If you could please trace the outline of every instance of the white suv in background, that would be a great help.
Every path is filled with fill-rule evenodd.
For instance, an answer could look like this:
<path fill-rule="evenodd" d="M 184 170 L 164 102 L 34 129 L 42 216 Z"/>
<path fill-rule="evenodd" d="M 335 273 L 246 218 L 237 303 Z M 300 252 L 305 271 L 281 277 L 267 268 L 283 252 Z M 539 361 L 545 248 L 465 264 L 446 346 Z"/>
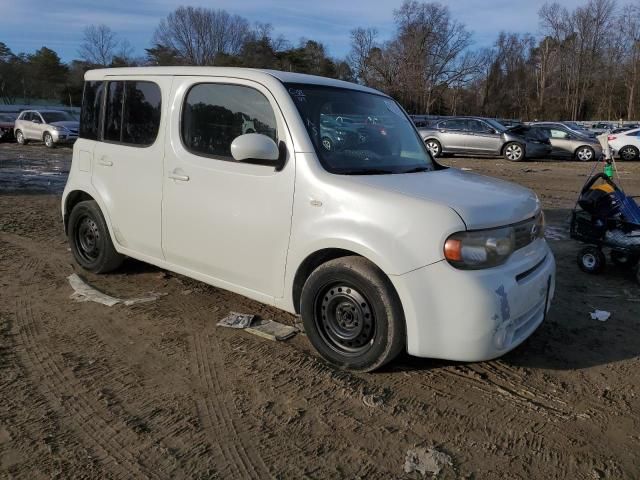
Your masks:
<path fill-rule="evenodd" d="M 97 273 L 115 270 L 126 255 L 300 315 L 309 339 L 323 357 L 337 367 L 365 371 L 376 369 L 405 349 L 412 355 L 473 362 L 498 357 L 522 343 L 543 322 L 554 293 L 555 260 L 544 238 L 541 205 L 534 192 L 516 185 L 437 164 L 431 157 L 411 119 L 393 99 L 381 92 L 348 82 L 287 72 L 217 67 L 146 67 L 89 71 L 85 75 L 80 134 L 73 151 L 73 162 L 60 206 L 73 257 L 82 268 Z M 334 123 L 339 116 L 345 126 L 343 148 L 326 148 L 322 125 Z"/>
<path fill-rule="evenodd" d="M 78 137 L 79 122 L 70 114 L 64 111 L 54 110 L 24 110 L 15 121 L 14 134 L 17 142 L 22 145 L 27 144 L 30 140 L 43 141 L 47 147 L 51 148 L 60 143 L 70 143 L 75 141 Z"/>
<path fill-rule="evenodd" d="M 609 134 L 608 139 L 609 146 L 615 151 L 614 155 L 618 155 L 620 159 L 628 161 L 636 160 L 640 159 L 640 128 L 626 131 L 613 134 Z"/>

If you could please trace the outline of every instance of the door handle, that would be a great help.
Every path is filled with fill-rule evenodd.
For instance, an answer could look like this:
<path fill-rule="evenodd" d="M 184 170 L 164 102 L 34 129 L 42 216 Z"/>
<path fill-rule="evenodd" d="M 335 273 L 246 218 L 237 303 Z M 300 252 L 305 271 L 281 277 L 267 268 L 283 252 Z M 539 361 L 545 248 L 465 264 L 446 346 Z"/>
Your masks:
<path fill-rule="evenodd" d="M 190 177 L 189 176 L 184 174 L 181 170 L 176 169 L 169 173 L 168 177 L 171 179 L 184 182 L 189 181 Z"/>
<path fill-rule="evenodd" d="M 113 162 L 112 161 L 107 159 L 107 157 L 103 156 L 98 160 L 99 165 L 111 167 L 109 166 L 113 166 Z"/>

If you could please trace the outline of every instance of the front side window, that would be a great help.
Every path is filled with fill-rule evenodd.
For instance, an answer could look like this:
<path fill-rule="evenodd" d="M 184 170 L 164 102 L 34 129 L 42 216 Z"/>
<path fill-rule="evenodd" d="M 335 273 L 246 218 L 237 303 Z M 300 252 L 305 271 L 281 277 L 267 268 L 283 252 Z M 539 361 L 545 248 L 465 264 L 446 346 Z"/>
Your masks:
<path fill-rule="evenodd" d="M 299 112 L 323 167 L 331 173 L 344 174 L 381 174 L 404 173 L 433 169 L 433 163 L 420 137 L 411 121 L 394 100 L 386 96 L 348 89 L 308 84 L 285 84 Z"/>
<path fill-rule="evenodd" d="M 80 119 L 79 137 L 91 140 L 97 140 L 99 136 L 100 118 L 102 110 L 102 106 L 104 90 L 104 82 L 98 81 L 87 81 L 84 85 L 82 105 Z"/>
<path fill-rule="evenodd" d="M 554 129 L 550 129 L 551 138 L 562 139 L 566 139 L 570 136 L 569 135 L 568 133 L 562 130 Z"/>
<path fill-rule="evenodd" d="M 242 134 L 257 133 L 265 135 L 277 142 L 277 127 L 275 115 L 267 98 L 260 92 L 250 87 L 236 85 L 203 83 L 193 86 L 187 94 L 182 113 L 182 137 L 185 147 L 195 154 L 227 160 L 233 160 L 231 153 L 231 142 Z"/>

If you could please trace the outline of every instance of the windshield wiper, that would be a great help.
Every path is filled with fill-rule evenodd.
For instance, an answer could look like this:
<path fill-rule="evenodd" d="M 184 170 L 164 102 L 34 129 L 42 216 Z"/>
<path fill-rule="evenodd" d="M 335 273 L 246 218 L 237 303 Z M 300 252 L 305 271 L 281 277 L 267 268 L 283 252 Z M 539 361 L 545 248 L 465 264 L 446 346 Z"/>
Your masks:
<path fill-rule="evenodd" d="M 401 172 L 399 172 L 405 174 L 408 173 L 417 173 L 422 172 L 431 171 L 432 169 L 428 167 L 420 166 L 421 167 L 416 167 L 412 169 Z"/>
<path fill-rule="evenodd" d="M 390 174 L 395 173 L 390 170 L 380 169 L 368 168 L 370 169 L 365 169 L 349 170 L 337 172 L 342 174 L 349 175 L 367 175 L 386 174 Z"/>

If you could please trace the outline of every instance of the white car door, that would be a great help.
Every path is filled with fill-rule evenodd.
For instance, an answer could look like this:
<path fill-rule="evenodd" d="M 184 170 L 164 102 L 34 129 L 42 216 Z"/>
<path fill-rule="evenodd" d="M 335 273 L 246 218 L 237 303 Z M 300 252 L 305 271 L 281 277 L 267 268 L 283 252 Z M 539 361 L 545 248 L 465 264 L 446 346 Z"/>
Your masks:
<path fill-rule="evenodd" d="M 165 159 L 163 206 L 163 250 L 167 261 L 222 287 L 264 300 L 281 297 L 283 293 L 284 272 L 291 226 L 295 173 L 295 165 L 292 144 L 284 119 L 272 94 L 259 83 L 238 79 L 202 79 L 176 76 L 173 87 L 173 101 Z M 271 164 L 255 164 L 235 161 L 230 154 L 230 143 L 239 135 L 256 132 L 267 135 L 279 143 L 283 152 L 281 169 Z"/>
<path fill-rule="evenodd" d="M 106 86 L 106 94 L 103 136 L 95 145 L 93 153 L 94 164 L 92 182 L 105 204 L 117 243 L 143 259 L 162 259 L 161 238 L 161 210 L 165 120 L 168 110 L 167 106 L 171 84 L 171 77 L 154 77 L 153 82 L 140 78 L 128 77 L 126 82 L 119 80 L 109 81 Z"/>

